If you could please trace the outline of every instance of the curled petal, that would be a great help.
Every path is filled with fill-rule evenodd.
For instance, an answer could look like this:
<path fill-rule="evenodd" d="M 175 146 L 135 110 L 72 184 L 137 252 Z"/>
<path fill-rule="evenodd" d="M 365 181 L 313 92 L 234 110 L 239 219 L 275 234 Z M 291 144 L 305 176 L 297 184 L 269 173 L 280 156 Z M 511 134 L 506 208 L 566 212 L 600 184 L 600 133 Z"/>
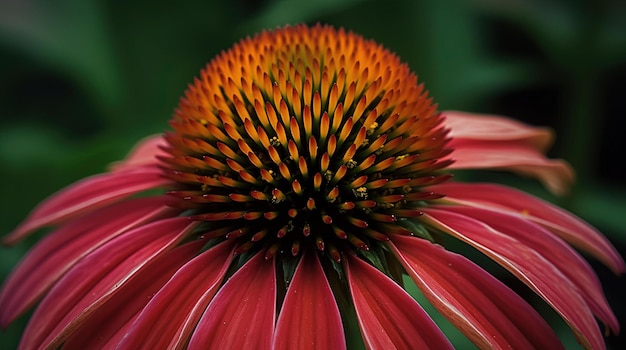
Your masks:
<path fill-rule="evenodd" d="M 534 127 L 506 117 L 491 115 L 486 115 L 455 111 L 446 111 L 441 114 L 445 115 L 445 126 L 450 129 L 449 135 L 454 139 L 460 140 L 491 141 L 514 141 L 518 143 L 525 144 L 541 152 L 545 152 L 551 144 L 553 140 L 553 134 L 548 128 Z"/>
<path fill-rule="evenodd" d="M 428 299 L 447 319 L 480 348 L 563 349 L 562 345 L 550 327 L 536 311 L 518 295 L 481 268 L 463 256 L 446 251 L 443 247 L 415 237 L 394 235 L 389 246 L 416 284 Z"/>
<path fill-rule="evenodd" d="M 455 162 L 448 168 L 453 169 L 494 169 L 509 170 L 524 176 L 537 178 L 553 193 L 559 195 L 566 194 L 574 180 L 574 173 L 570 165 L 566 161 L 549 159 L 532 147 L 522 142 L 502 141 L 469 141 L 453 139 L 449 146 L 455 149 L 450 156 Z"/>
<path fill-rule="evenodd" d="M 572 283 L 552 264 L 534 250 L 517 240 L 503 234 L 491 227 L 477 220 L 451 212 L 440 209 L 432 209 L 428 208 L 422 218 L 424 222 L 438 230 L 445 232 L 473 246 L 508 270 L 545 300 L 570 326 L 581 344 L 586 347 L 597 349 L 604 348 L 603 337 L 593 316 L 586 303 Z"/>
<path fill-rule="evenodd" d="M 133 321 L 148 302 L 163 286 L 174 273 L 184 264 L 194 257 L 207 241 L 197 240 L 180 247 L 175 248 L 149 264 L 137 273 L 134 277 L 112 292 L 109 297 L 100 299 L 86 309 L 56 336 L 57 341 L 52 341 L 52 347 L 63 344 L 63 347 L 70 349 L 95 349 L 114 348 L 128 331 Z M 69 337 L 65 342 L 61 340 L 66 338 L 69 333 Z"/>
<path fill-rule="evenodd" d="M 33 315 L 25 331 L 20 344 L 20 349 L 30 349 L 42 347 L 47 347 L 57 334 L 93 303 L 102 298 L 107 298 L 131 278 L 147 264 L 167 251 L 180 241 L 195 224 L 185 218 L 176 218 L 157 221 L 153 223 L 139 227 L 115 238 L 85 257 L 63 276 L 42 301 Z M 55 341 L 64 341 L 58 337 Z"/>
<path fill-rule="evenodd" d="M 227 241 L 204 252 L 183 266 L 161 289 L 148 304 L 133 323 L 120 343 L 117 349 L 137 349 L 141 347 L 150 348 L 166 347 L 170 349 L 184 349 L 189 341 L 191 335 L 204 311 L 219 288 L 231 261 L 233 241 Z"/>
<path fill-rule="evenodd" d="M 531 221 L 507 214 L 472 207 L 452 206 L 445 206 L 443 210 L 455 212 L 478 220 L 506 235 L 510 236 L 536 251 L 551 263 L 578 289 L 593 313 L 612 329 L 615 334 L 619 333 L 619 325 L 617 320 L 604 296 L 600 282 L 592 269 L 579 254 L 559 238 L 553 235 L 547 230 Z"/>
<path fill-rule="evenodd" d="M 368 349 L 452 349 L 452 345 L 429 316 L 409 294 L 386 275 L 357 257 L 348 254 L 344 264 L 352 296 L 364 342 Z"/>
<path fill-rule="evenodd" d="M 157 157 L 160 156 L 165 156 L 169 153 L 163 150 L 168 147 L 168 143 L 162 135 L 153 135 L 139 141 L 124 160 L 114 163 L 110 166 L 110 170 L 115 172 L 147 166 L 155 166 L 159 164 Z"/>
<path fill-rule="evenodd" d="M 448 183 L 432 186 L 428 188 L 438 193 L 446 193 L 446 201 L 513 215 L 533 221 L 547 228 L 572 245 L 592 255 L 618 274 L 626 272 L 626 265 L 620 254 L 605 237 L 587 223 L 570 213 L 547 202 L 515 189 L 495 184 L 481 184 L 477 183 L 467 184 L 448 182 Z"/>
<path fill-rule="evenodd" d="M 303 256 L 296 270 L 292 281 L 288 288 L 278 320 L 274 337 L 273 349 L 347 349 L 339 310 L 330 287 L 316 253 L 307 251 Z"/>
<path fill-rule="evenodd" d="M 205 311 L 196 328 L 189 343 L 189 350 L 204 349 L 245 349 L 252 348 L 262 350 L 271 348 L 275 320 L 276 306 L 276 276 L 274 260 L 268 261 L 264 258 L 265 252 L 260 252 L 241 267 L 224 285 L 213 299 Z"/>
<path fill-rule="evenodd" d="M 552 143 L 553 136 L 549 129 L 530 126 L 508 118 L 492 115 L 483 115 L 454 111 L 447 111 L 443 113 L 446 117 L 445 125 L 449 128 L 452 139 L 448 146 L 454 149 L 450 157 L 454 162 L 449 169 L 496 169 L 509 170 L 525 176 L 537 178 L 552 192 L 559 195 L 566 193 L 574 180 L 574 172 L 566 161 L 548 159 L 543 154 Z"/>
<path fill-rule="evenodd" d="M 137 226 L 165 216 L 174 214 L 175 210 L 165 206 L 165 201 L 161 197 L 134 199 L 107 207 L 71 221 L 42 239 L 25 257 L 4 284 L 0 293 L 0 326 L 5 327 L 30 307 L 69 269 L 84 256 L 111 239 Z"/>
<path fill-rule="evenodd" d="M 159 169 L 152 167 L 145 167 L 127 171 L 101 174 L 90 177 L 77 182 L 54 194 L 39 205 L 33 210 L 21 225 L 17 227 L 14 231 L 3 239 L 4 244 L 13 244 L 37 229 L 49 225 L 57 224 L 77 215 L 85 213 L 107 205 L 136 193 L 146 190 L 159 187 L 169 182 L 162 177 Z"/>

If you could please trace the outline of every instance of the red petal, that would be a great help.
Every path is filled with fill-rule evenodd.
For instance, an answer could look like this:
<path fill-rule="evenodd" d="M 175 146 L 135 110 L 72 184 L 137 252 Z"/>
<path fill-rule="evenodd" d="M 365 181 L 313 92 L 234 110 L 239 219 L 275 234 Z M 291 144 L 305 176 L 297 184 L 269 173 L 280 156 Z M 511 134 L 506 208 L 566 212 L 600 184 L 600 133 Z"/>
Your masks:
<path fill-rule="evenodd" d="M 306 252 L 299 263 L 294 275 L 293 280 L 289 286 L 277 323 L 274 339 L 273 349 L 346 349 L 346 343 L 340 313 L 330 287 L 316 253 Z"/>
<path fill-rule="evenodd" d="M 488 184 L 466 184 L 451 182 L 430 187 L 429 189 L 438 193 L 446 194 L 446 200 L 466 205 L 514 215 L 534 221 L 549 229 L 574 246 L 591 254 L 613 270 L 617 275 L 626 271 L 626 265 L 621 256 L 608 241 L 605 237 L 588 224 L 568 212 L 542 200 L 517 190 L 500 185 Z"/>
<path fill-rule="evenodd" d="M 593 313 L 612 329 L 615 334 L 619 333 L 619 325 L 604 296 L 600 282 L 592 269 L 580 255 L 563 241 L 540 226 L 530 221 L 514 216 L 497 212 L 472 207 L 448 206 L 442 210 L 455 212 L 476 219 L 505 234 L 514 238 L 537 252 L 556 267 L 570 282 L 576 286 Z"/>
<path fill-rule="evenodd" d="M 471 140 L 514 141 L 526 144 L 539 151 L 543 152 L 549 147 L 552 142 L 553 137 L 552 133 L 549 129 L 540 127 L 534 127 L 509 118 L 495 115 L 489 115 L 475 114 L 457 111 L 446 111 L 441 113 L 445 116 L 445 127 L 450 128 L 449 136 L 457 140 Z"/>
<path fill-rule="evenodd" d="M 69 186 L 45 200 L 34 209 L 20 226 L 2 240 L 4 244 L 13 244 L 35 230 L 44 226 L 57 224 L 73 216 L 99 208 L 141 191 L 158 187 L 169 182 L 162 177 L 159 169 L 151 167 L 146 167 L 130 171 L 100 174 L 84 179 Z"/>
<path fill-rule="evenodd" d="M 470 141 L 453 139 L 448 146 L 455 149 L 449 157 L 456 161 L 448 167 L 452 169 L 498 169 L 509 170 L 525 176 L 537 178 L 552 192 L 559 195 L 566 194 L 574 179 L 574 172 L 566 161 L 548 159 L 543 154 L 532 147 L 522 142 L 506 141 Z"/>
<path fill-rule="evenodd" d="M 276 307 L 276 274 L 274 260 L 268 262 L 264 257 L 264 252 L 260 252 L 241 267 L 222 287 L 206 309 L 195 330 L 190 341 L 189 349 L 245 349 L 252 348 L 261 350 L 266 349 L 271 349 L 272 337 L 274 330 Z"/>
<path fill-rule="evenodd" d="M 117 237 L 82 259 L 70 270 L 63 277 L 52 289 L 43 300 L 31 318 L 22 338 L 21 349 L 29 349 L 48 346 L 58 333 L 88 307 L 101 298 L 106 298 L 130 279 L 136 273 L 148 263 L 170 249 L 184 237 L 194 224 L 188 218 L 175 218 L 162 220 L 142 226 Z"/>
<path fill-rule="evenodd" d="M 134 148 L 130 152 L 128 156 L 123 160 L 115 163 L 110 166 L 112 171 L 119 171 L 138 168 L 138 167 L 149 166 L 154 166 L 159 164 L 157 157 L 160 156 L 165 156 L 169 154 L 162 149 L 170 145 L 168 143 L 162 135 L 153 135 L 155 136 L 150 136 L 138 142 Z"/>
<path fill-rule="evenodd" d="M 5 283 L 0 293 L 0 324 L 5 327 L 34 304 L 60 277 L 80 259 L 101 245 L 113 238 L 137 226 L 154 220 L 158 218 L 173 214 L 173 210 L 165 206 L 164 199 L 151 197 L 131 200 L 102 209 L 70 222 L 47 236 L 36 245 L 20 263 Z"/>
<path fill-rule="evenodd" d="M 455 150 L 450 157 L 456 161 L 449 168 L 454 169 L 465 169 L 490 168 L 510 170 L 526 176 L 539 178 L 549 190 L 557 194 L 566 193 L 574 178 L 574 174 L 570 166 L 564 161 L 547 159 L 543 154 L 552 141 L 552 135 L 549 129 L 534 127 L 501 116 L 473 114 L 454 111 L 444 112 L 446 119 L 445 126 L 449 128 L 452 139 L 449 146 Z"/>
<path fill-rule="evenodd" d="M 129 329 L 132 322 L 150 300 L 179 268 L 195 256 L 206 242 L 205 240 L 198 240 L 167 252 L 161 257 L 150 263 L 126 283 L 114 291 L 105 298 L 100 299 L 91 305 L 70 323 L 57 337 L 57 341 L 52 342 L 51 347 L 62 346 L 69 349 L 103 349 L 107 343 L 113 348 Z M 70 336 L 65 343 L 61 343 L 68 335 Z"/>
<path fill-rule="evenodd" d="M 550 327 L 533 308 L 518 295 L 485 271 L 463 256 L 447 251 L 440 246 L 425 240 L 413 237 L 394 235 L 390 247 L 420 289 L 432 304 L 463 333 L 480 348 L 511 348 L 562 349 L 563 347 Z"/>
<path fill-rule="evenodd" d="M 357 257 L 347 254 L 344 264 L 358 320 L 366 347 L 370 349 L 452 349 L 452 345 L 428 315 L 411 296 L 386 275 Z"/>
<path fill-rule="evenodd" d="M 455 213 L 434 209 L 428 209 L 422 219 L 426 223 L 463 241 L 473 246 L 504 267 L 526 284 L 540 296 L 553 308 L 557 311 L 570 326 L 583 346 L 599 349 L 604 347 L 603 337 L 593 316 L 577 289 L 557 268 L 534 250 L 514 239 L 501 233 L 481 222 Z"/>
<path fill-rule="evenodd" d="M 182 267 L 171 279 L 154 297 L 132 325 L 118 347 L 120 349 L 137 349 L 141 347 L 152 349 L 163 347 L 170 349 L 185 348 L 198 321 L 220 286 L 223 278 L 231 261 L 233 241 L 227 241 L 206 251 Z"/>

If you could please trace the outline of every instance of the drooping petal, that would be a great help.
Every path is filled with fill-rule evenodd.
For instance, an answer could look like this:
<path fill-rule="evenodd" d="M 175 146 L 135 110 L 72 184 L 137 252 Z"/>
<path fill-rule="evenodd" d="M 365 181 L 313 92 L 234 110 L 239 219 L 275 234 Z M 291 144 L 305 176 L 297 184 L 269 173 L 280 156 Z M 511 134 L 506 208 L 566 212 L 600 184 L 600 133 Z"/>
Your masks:
<path fill-rule="evenodd" d="M 359 258 L 346 253 L 347 258 L 343 262 L 362 334 L 367 349 L 452 349 L 452 345 L 430 317 L 409 294 L 392 280 L 377 269 L 368 264 Z"/>
<path fill-rule="evenodd" d="M 518 295 L 477 265 L 463 256 L 447 251 L 442 247 L 423 239 L 407 236 L 393 235 L 390 247 L 413 280 L 428 299 L 447 319 L 480 348 L 514 348 L 559 349 L 563 347 L 551 328 L 535 310 Z"/>
<path fill-rule="evenodd" d="M 71 221 L 44 238 L 31 250 L 7 279 L 0 292 L 0 326 L 5 327 L 34 304 L 65 272 L 84 256 L 111 239 L 137 226 L 153 220 L 174 214 L 175 210 L 165 206 L 165 200 L 160 197 L 153 197 L 129 200 L 107 207 Z"/>
<path fill-rule="evenodd" d="M 135 147 L 130 151 L 127 157 L 123 160 L 112 164 L 110 169 L 115 172 L 147 166 L 154 166 L 160 163 L 156 157 L 168 155 L 163 149 L 169 146 L 163 135 L 153 135 L 146 138 L 137 143 Z"/>
<path fill-rule="evenodd" d="M 488 225 L 498 231 L 514 238 L 537 252 L 557 268 L 579 291 L 593 313 L 613 330 L 616 335 L 619 331 L 619 325 L 617 320 L 606 300 L 599 280 L 592 269 L 580 255 L 562 240 L 535 223 L 510 215 L 478 208 L 458 206 L 445 206 L 443 210 L 462 214 L 478 220 Z"/>
<path fill-rule="evenodd" d="M 577 248 L 589 253 L 613 270 L 617 275 L 626 271 L 626 265 L 621 256 L 603 235 L 588 224 L 570 213 L 549 203 L 520 191 L 502 185 L 473 183 L 468 184 L 449 182 L 444 184 L 428 187 L 433 191 L 446 194 L 445 200 L 452 202 L 505 213 L 510 215 L 514 215 L 534 221 L 547 228 Z"/>
<path fill-rule="evenodd" d="M 196 255 L 207 241 L 197 240 L 167 252 L 163 256 L 148 264 L 126 283 L 114 290 L 105 297 L 101 298 L 86 309 L 58 334 L 55 340 L 51 344 L 52 349 L 62 344 L 67 349 L 96 349 L 113 348 L 128 330 L 132 322 L 142 309 L 177 270 Z"/>
<path fill-rule="evenodd" d="M 150 348 L 166 347 L 170 349 L 181 349 L 185 348 L 198 321 L 220 286 L 231 260 L 233 241 L 226 241 L 204 252 L 182 267 L 161 289 L 148 304 L 130 327 L 118 346 L 118 349 L 136 349 L 141 347 Z"/>
<path fill-rule="evenodd" d="M 35 208 L 24 221 L 10 234 L 3 239 L 3 244 L 13 244 L 35 230 L 44 226 L 57 224 L 74 216 L 91 211 L 136 193 L 161 186 L 168 182 L 156 167 L 145 167 L 137 169 L 119 172 L 99 174 L 79 181 L 54 194 Z"/>
<path fill-rule="evenodd" d="M 574 173 L 569 164 L 561 160 L 553 160 L 546 158 L 543 154 L 550 145 L 553 137 L 549 129 L 530 126 L 508 118 L 492 115 L 483 115 L 454 111 L 447 111 L 443 113 L 446 117 L 445 127 L 450 128 L 449 134 L 452 138 L 449 146 L 455 150 L 449 157 L 455 161 L 449 169 L 497 169 L 510 170 L 525 176 L 538 178 L 548 189 L 556 194 L 566 193 L 574 178 Z"/>
<path fill-rule="evenodd" d="M 503 116 L 476 114 L 458 111 L 445 111 L 441 113 L 445 116 L 445 126 L 450 129 L 449 136 L 456 140 L 495 141 L 514 141 L 528 145 L 541 152 L 545 152 L 551 144 L 553 140 L 553 134 L 548 128 L 531 126 Z"/>
<path fill-rule="evenodd" d="M 183 217 L 157 221 L 125 233 L 108 242 L 75 264 L 51 290 L 42 301 L 33 315 L 25 331 L 20 344 L 20 349 L 30 349 L 47 346 L 59 332 L 84 310 L 99 299 L 107 296 L 125 283 L 143 267 L 151 261 L 170 249 L 181 240 L 195 224 L 187 218 Z"/>
<path fill-rule="evenodd" d="M 473 246 L 508 270 L 545 300 L 571 327 L 580 343 L 589 348 L 599 349 L 604 348 L 603 338 L 598 326 L 591 312 L 575 286 L 551 263 L 535 251 L 517 240 L 503 234 L 481 222 L 458 214 L 439 209 L 429 209 L 424 210 L 426 214 L 422 218 L 423 222 L 437 229 L 447 233 Z"/>
<path fill-rule="evenodd" d="M 562 160 L 549 159 L 540 152 L 523 142 L 505 141 L 478 141 L 453 139 L 449 144 L 454 150 L 449 157 L 455 161 L 448 169 L 492 169 L 509 170 L 524 176 L 537 178 L 553 193 L 559 195 L 565 194 L 574 181 L 574 173 L 570 165 Z"/>
<path fill-rule="evenodd" d="M 291 283 L 288 288 L 282 308 L 278 319 L 272 349 L 346 349 L 346 343 L 340 313 L 332 292 L 316 253 L 307 251 L 303 256 L 296 270 Z"/>
<path fill-rule="evenodd" d="M 189 350 L 210 349 L 243 349 L 252 348 L 262 350 L 271 348 L 276 312 L 276 273 L 274 260 L 266 261 L 264 252 L 260 252 L 243 265 L 224 285 L 213 299 L 205 311 L 196 328 L 189 343 Z"/>

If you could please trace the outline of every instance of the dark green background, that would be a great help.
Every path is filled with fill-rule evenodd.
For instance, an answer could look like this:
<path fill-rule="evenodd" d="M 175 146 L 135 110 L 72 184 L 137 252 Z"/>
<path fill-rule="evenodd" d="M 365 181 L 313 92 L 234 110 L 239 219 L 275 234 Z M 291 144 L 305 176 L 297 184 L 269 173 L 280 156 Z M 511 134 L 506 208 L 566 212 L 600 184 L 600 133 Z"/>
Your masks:
<path fill-rule="evenodd" d="M 404 1 L 396 0 L 188 1 L 2 0 L 0 4 L 0 233 L 8 233 L 44 197 L 84 176 L 103 171 L 108 163 L 120 158 L 141 137 L 165 130 L 170 116 L 187 84 L 212 57 L 245 36 L 286 24 L 322 22 L 344 27 L 376 40 L 398 54 L 420 76 L 441 108 L 509 115 L 535 125 L 549 125 L 557 131 L 558 138 L 550 155 L 568 159 L 578 171 L 578 181 L 570 197 L 554 198 L 534 182 L 495 172 L 483 172 L 480 179 L 511 183 L 564 206 L 601 229 L 623 251 L 626 244 L 625 122 L 626 112 L 626 2 L 581 0 L 472 0 Z M 616 277 L 594 261 L 612 305 L 626 328 L 624 277 Z M 31 239 L 12 248 L 0 247 L 0 262 L 2 281 L 35 239 Z M 25 316 L 0 335 L 0 349 L 15 349 L 22 328 L 27 320 Z M 569 348 L 576 345 L 571 335 L 552 313 L 547 313 Z M 465 348 L 467 343 L 456 331 L 448 333 L 458 347 Z M 610 348 L 623 348 L 624 337 L 609 337 Z"/>

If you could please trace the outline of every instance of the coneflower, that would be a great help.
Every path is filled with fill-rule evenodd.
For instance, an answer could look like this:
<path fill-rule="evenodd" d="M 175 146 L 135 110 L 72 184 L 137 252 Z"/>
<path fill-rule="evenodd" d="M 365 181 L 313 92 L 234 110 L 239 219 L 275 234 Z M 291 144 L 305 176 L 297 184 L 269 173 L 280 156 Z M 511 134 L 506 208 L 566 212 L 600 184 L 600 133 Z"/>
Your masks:
<path fill-rule="evenodd" d="M 470 259 L 442 247 L 446 235 L 466 243 L 495 261 L 533 290 L 565 320 L 585 349 L 603 349 L 605 344 L 596 317 L 616 334 L 620 329 L 591 267 L 571 246 L 591 254 L 617 273 L 624 272 L 624 261 L 603 236 L 574 215 L 522 192 L 501 185 L 454 182 L 450 177 L 454 169 L 495 168 L 539 178 L 553 193 L 563 193 L 574 177 L 567 163 L 542 156 L 552 137 L 551 132 L 494 116 L 480 116 L 458 112 L 439 112 L 409 67 L 380 45 L 354 34 L 320 25 L 287 27 L 248 38 L 213 59 L 187 89 L 165 135 L 150 137 L 108 172 L 79 181 L 42 202 L 3 242 L 12 244 L 44 226 L 57 227 L 36 245 L 6 280 L 0 293 L 0 324 L 4 327 L 38 303 L 19 345 L 23 349 L 53 348 L 338 349 L 346 348 L 345 324 L 355 317 L 367 349 L 450 349 L 451 344 L 419 304 L 403 289 L 402 276 L 407 274 L 436 309 L 480 348 L 563 348 L 545 320 L 522 298 Z"/>

